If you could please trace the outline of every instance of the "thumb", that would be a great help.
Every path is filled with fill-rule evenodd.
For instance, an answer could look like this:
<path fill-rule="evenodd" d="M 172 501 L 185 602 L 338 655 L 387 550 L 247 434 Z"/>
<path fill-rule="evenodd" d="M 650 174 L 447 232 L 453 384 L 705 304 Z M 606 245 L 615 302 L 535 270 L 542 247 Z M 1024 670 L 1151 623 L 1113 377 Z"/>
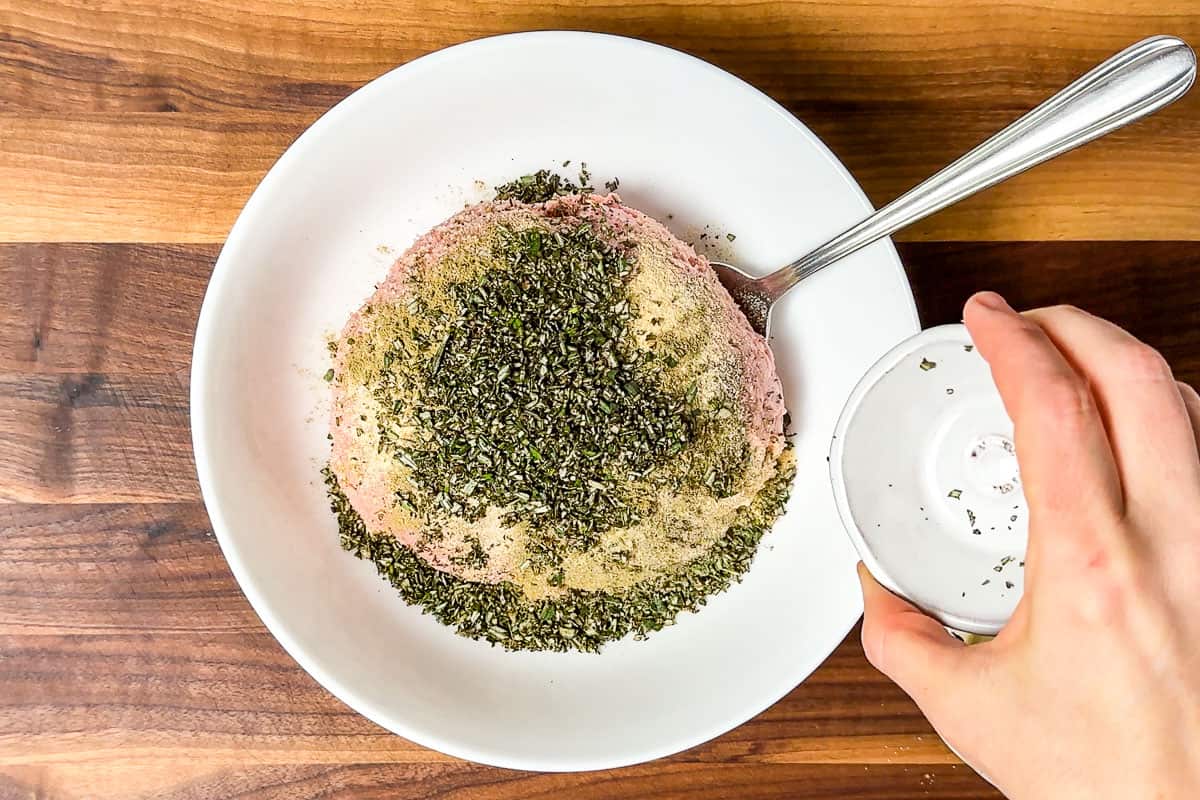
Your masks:
<path fill-rule="evenodd" d="M 930 717 L 937 713 L 933 707 L 961 695 L 962 683 L 966 680 L 967 672 L 963 667 L 967 654 L 965 645 L 951 635 L 935 620 L 879 584 L 860 561 L 858 568 L 865 608 L 862 641 L 869 662 L 899 685 Z"/>

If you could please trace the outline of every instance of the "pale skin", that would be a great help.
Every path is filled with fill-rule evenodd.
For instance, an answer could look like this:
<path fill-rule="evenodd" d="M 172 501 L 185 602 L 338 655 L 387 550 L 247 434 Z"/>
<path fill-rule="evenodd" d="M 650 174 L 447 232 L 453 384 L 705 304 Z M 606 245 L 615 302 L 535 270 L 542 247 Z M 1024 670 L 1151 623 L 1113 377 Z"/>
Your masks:
<path fill-rule="evenodd" d="M 863 645 L 869 660 L 910 694 L 943 738 L 1012 800 L 1132 800 L 1200 797 L 1200 398 L 1192 388 L 1177 382 L 1160 354 L 1118 327 L 1075 308 L 1057 307 L 1016 314 L 998 294 L 980 293 L 967 302 L 964 317 L 975 344 L 987 362 L 1015 428 L 1016 447 L 1030 514 L 1025 593 L 1011 620 L 994 640 L 965 647 L 936 621 L 880 586 L 860 564 L 865 606 Z"/>

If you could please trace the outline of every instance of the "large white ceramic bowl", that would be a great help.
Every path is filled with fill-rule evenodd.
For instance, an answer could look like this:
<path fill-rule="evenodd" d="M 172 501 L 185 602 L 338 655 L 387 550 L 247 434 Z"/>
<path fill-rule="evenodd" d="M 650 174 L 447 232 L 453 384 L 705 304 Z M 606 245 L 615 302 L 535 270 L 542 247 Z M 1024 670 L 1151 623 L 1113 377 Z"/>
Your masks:
<path fill-rule="evenodd" d="M 192 425 L 199 478 L 217 537 L 239 583 L 268 628 L 310 674 L 356 711 L 402 736 L 452 755 L 494 765 L 537 770 L 583 770 L 630 764 L 680 751 L 727 731 L 768 707 L 809 675 L 842 639 L 861 612 L 852 550 L 838 519 L 826 470 L 827 442 L 844 401 L 860 375 L 884 352 L 918 328 L 910 290 L 891 243 L 877 242 L 789 295 L 773 319 L 776 351 L 796 438 L 799 473 L 787 513 L 765 540 L 745 581 L 647 641 L 614 642 L 600 654 L 511 653 L 459 636 L 402 602 L 368 564 L 341 551 L 318 471 L 326 456 L 326 339 L 369 294 L 397 254 L 423 232 L 503 180 L 564 160 L 587 161 L 598 183 L 618 176 L 625 201 L 664 220 L 679 235 L 759 272 L 785 262 L 870 211 L 855 181 L 812 133 L 761 92 L 711 65 L 675 51 L 634 40 L 583 33 L 545 32 L 496 37 L 444 50 L 401 67 L 360 89 L 320 119 L 288 149 L 247 202 L 216 264 L 198 324 L 192 375 Z"/>

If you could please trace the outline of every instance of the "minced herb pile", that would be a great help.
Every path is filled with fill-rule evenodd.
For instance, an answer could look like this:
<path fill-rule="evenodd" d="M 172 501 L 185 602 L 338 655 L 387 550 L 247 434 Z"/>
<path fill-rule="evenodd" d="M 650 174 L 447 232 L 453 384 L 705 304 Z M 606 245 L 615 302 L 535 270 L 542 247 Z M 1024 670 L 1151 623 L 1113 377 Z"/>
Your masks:
<path fill-rule="evenodd" d="M 530 601 L 511 583 L 488 584 L 464 580 L 432 567 L 393 537 L 369 532 L 342 492 L 330 470 L 324 470 L 332 508 L 338 519 L 341 547 L 354 555 L 374 563 L 380 575 L 395 587 L 406 602 L 417 606 L 465 637 L 485 640 L 508 649 L 597 652 L 603 644 L 633 634 L 640 639 L 673 623 L 679 612 L 699 610 L 711 595 L 724 590 L 741 578 L 753 560 L 759 541 L 784 509 L 795 473 L 794 462 L 785 458 L 784 465 L 727 532 L 705 555 L 683 566 L 676 574 L 647 581 L 621 593 L 567 591 L 562 597 Z"/>
<path fill-rule="evenodd" d="M 602 214 L 541 219 L 518 211 L 511 223 L 497 224 L 445 267 L 413 285 L 406 300 L 363 307 L 367 327 L 346 340 L 338 376 L 327 372 L 326 380 L 368 389 L 371 398 L 351 400 L 352 417 L 335 416 L 335 425 L 370 447 L 349 458 L 391 475 L 387 505 L 370 531 L 328 467 L 325 478 L 345 550 L 371 561 L 401 595 L 462 634 L 514 649 L 596 651 L 603 642 L 660 629 L 737 580 L 748 567 L 761 537 L 782 510 L 795 469 L 787 452 L 746 490 L 751 453 L 734 363 L 721 361 L 722 377 L 706 372 L 714 335 L 700 314 L 657 329 L 663 318 L 641 313 L 629 287 L 639 269 L 639 245 L 604 226 Z M 496 188 L 498 199 L 530 203 L 588 192 L 586 164 L 576 185 L 546 170 Z M 416 540 L 411 547 L 383 530 L 386 509 L 395 507 Z M 430 551 L 449 559 L 444 572 L 425 559 Z"/>
<path fill-rule="evenodd" d="M 595 189 L 590 183 L 591 175 L 585 162 L 580 164 L 577 183 L 551 170 L 543 169 L 495 187 L 495 199 L 500 200 L 514 199 L 527 203 L 538 203 L 568 195 L 593 193 Z M 616 192 L 620 185 L 619 177 L 605 183 L 606 191 Z M 566 161 L 562 165 L 565 169 L 572 162 Z M 737 237 L 730 236 L 730 241 Z"/>
<path fill-rule="evenodd" d="M 647 477 L 667 478 L 656 469 L 683 450 L 694 428 L 686 397 L 669 397 L 658 385 L 659 366 L 651 352 L 635 348 L 628 331 L 632 311 L 623 287 L 632 267 L 622 252 L 583 226 L 551 233 L 534 228 L 499 232 L 494 248 L 495 268 L 455 292 L 457 310 L 436 327 L 433 337 L 442 341 L 422 380 L 422 393 L 407 414 L 422 421 L 421 438 L 411 446 L 384 438 L 400 457 L 411 462 L 414 480 L 427 496 L 407 498 L 415 507 L 477 520 L 488 507 L 509 509 L 504 521 L 530 523 L 537 537 L 538 554 L 550 567 L 559 564 L 567 549 L 586 551 L 604 529 L 627 526 L 638 519 L 638 499 L 627 490 Z"/>
<path fill-rule="evenodd" d="M 590 193 L 594 191 L 589 184 L 590 177 L 585 164 L 582 165 L 578 184 L 564 178 L 560 174 L 544 169 L 531 174 L 522 176 L 509 182 L 495 187 L 496 200 L 508 200 L 512 199 L 527 203 L 538 203 L 565 195 Z"/>

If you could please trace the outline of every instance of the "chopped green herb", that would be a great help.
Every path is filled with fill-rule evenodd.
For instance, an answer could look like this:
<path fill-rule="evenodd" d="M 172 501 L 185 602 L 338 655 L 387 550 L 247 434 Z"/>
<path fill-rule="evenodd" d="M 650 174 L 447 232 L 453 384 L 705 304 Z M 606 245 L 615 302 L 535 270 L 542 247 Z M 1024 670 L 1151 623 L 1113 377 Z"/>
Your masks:
<path fill-rule="evenodd" d="M 331 469 L 323 470 L 332 510 L 337 517 L 341 546 L 356 556 L 373 562 L 377 570 L 408 601 L 468 638 L 482 639 L 511 650 L 598 651 L 603 644 L 631 634 L 640 639 L 673 623 L 680 612 L 699 610 L 711 595 L 738 581 L 751 564 L 759 542 L 786 503 L 795 468 L 784 468 L 769 482 L 750 505 L 740 510 L 732 526 L 709 551 L 681 567 L 676 573 L 653 578 L 618 593 L 567 591 L 559 598 L 530 601 L 513 583 L 480 583 L 458 578 L 431 566 L 389 534 L 370 534 L 342 491 Z M 486 553 L 474 547 L 468 557 L 486 565 Z"/>
<path fill-rule="evenodd" d="M 962 490 L 958 489 L 953 489 L 948 493 L 948 497 L 954 499 L 960 499 L 962 496 Z"/>
<path fill-rule="evenodd" d="M 926 358 L 922 358 L 922 360 L 919 365 L 923 371 L 928 371 L 937 367 L 937 363 Z"/>
<path fill-rule="evenodd" d="M 546 221 L 497 225 L 471 254 L 488 264 L 396 306 L 380 304 L 371 322 L 387 333 L 371 332 L 371 366 L 352 366 L 369 341 L 347 355 L 348 373 L 371 389 L 377 412 L 370 442 L 400 466 L 394 501 L 422 524 L 419 550 L 432 541 L 449 542 L 445 521 L 474 522 L 495 511 L 504 529 L 520 525 L 520 573 L 496 566 L 515 583 L 475 583 L 429 566 L 418 554 L 391 536 L 370 534 L 327 471 L 330 495 L 345 549 L 370 560 L 404 597 L 462 633 L 515 649 L 594 650 L 605 641 L 659 629 L 739 578 L 749 564 L 759 539 L 782 509 L 795 467 L 789 463 L 738 514 L 725 535 L 681 565 L 674 559 L 630 588 L 585 592 L 577 588 L 574 555 L 603 553 L 602 573 L 643 556 L 601 535 L 633 525 L 655 511 L 664 493 L 724 498 L 739 492 L 752 453 L 738 406 L 706 383 L 703 392 L 687 359 L 688 345 L 654 326 L 655 349 L 646 349 L 633 323 L 639 316 L 627 287 L 635 271 L 636 246 L 615 231 L 548 214 Z M 497 187 L 497 198 L 533 204 L 584 189 L 545 170 Z M 455 533 L 449 562 L 475 571 L 487 567 L 494 540 Z M 526 594 L 532 584 L 551 594 Z"/>
<path fill-rule="evenodd" d="M 323 374 L 323 380 L 326 382 L 331 382 L 334 377 L 334 368 L 330 368 Z"/>
<path fill-rule="evenodd" d="M 470 544 L 468 552 L 464 555 L 450 559 L 455 563 L 460 564 L 473 569 L 480 569 L 486 566 L 488 562 L 488 557 L 482 546 L 481 542 L 476 538 L 472 538 Z"/>
<path fill-rule="evenodd" d="M 644 357 L 629 331 L 633 311 L 624 290 L 632 265 L 623 251 L 601 240 L 587 226 L 571 230 L 500 230 L 493 255 L 500 267 L 488 271 L 479 282 L 454 288 L 458 313 L 436 324 L 445 331 L 430 371 L 420 378 L 421 392 L 417 405 L 406 413 L 422 421 L 417 444 L 394 437 L 403 422 L 381 417 L 381 441 L 406 457 L 425 496 L 413 498 L 414 505 L 477 520 L 488 507 L 509 509 L 506 523 L 525 520 L 536 528 L 537 567 L 553 566 L 570 552 L 587 550 L 605 529 L 631 525 L 640 517 L 639 504 L 627 491 L 650 477 L 682 479 L 656 469 L 681 452 L 710 423 L 707 410 L 698 409 L 694 387 L 682 396 L 667 394 L 661 387 L 662 364 Z M 714 469 L 695 467 L 707 487 L 719 496 L 729 495 L 750 451 L 746 446 L 741 456 Z M 398 365 L 406 360 L 402 341 L 395 354 Z M 385 385 L 378 396 L 385 407 L 391 405 Z"/>
<path fill-rule="evenodd" d="M 544 202 L 559 196 L 591 192 L 590 187 L 578 185 L 549 170 L 544 169 L 532 174 L 522 176 L 512 181 L 495 187 L 496 200 L 516 200 L 527 203 L 535 203 Z"/>

